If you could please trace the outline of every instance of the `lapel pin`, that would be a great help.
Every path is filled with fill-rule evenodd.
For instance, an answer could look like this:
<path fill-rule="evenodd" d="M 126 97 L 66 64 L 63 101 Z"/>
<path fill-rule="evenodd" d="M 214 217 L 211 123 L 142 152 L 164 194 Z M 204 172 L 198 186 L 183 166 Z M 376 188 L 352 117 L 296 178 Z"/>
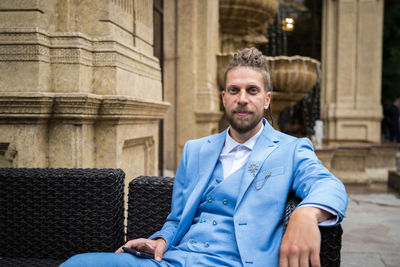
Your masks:
<path fill-rule="evenodd" d="M 248 169 L 253 175 L 254 176 L 255 176 L 258 169 L 258 168 L 257 164 L 253 163 L 251 163 L 248 168 Z"/>

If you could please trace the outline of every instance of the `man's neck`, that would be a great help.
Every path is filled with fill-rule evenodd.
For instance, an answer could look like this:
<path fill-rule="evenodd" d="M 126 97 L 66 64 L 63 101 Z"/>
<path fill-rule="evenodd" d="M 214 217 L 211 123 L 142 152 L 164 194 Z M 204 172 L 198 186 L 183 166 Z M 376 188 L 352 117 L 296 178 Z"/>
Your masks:
<path fill-rule="evenodd" d="M 229 133 L 232 138 L 232 139 L 241 144 L 245 143 L 248 140 L 256 134 L 262 128 L 263 124 L 262 119 L 254 128 L 249 131 L 244 133 L 240 133 L 238 132 L 230 126 L 229 131 Z"/>

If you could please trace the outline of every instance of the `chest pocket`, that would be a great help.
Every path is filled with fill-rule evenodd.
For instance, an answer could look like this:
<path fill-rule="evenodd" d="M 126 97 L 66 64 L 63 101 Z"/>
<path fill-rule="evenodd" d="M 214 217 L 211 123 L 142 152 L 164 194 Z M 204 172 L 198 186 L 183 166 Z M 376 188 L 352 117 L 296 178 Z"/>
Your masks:
<path fill-rule="evenodd" d="M 259 188 L 261 189 L 264 185 L 264 184 L 268 182 L 268 180 L 273 179 L 277 176 L 279 176 L 283 174 L 284 172 L 284 167 L 282 166 L 274 168 L 264 170 L 259 172 L 256 177 L 255 185 L 257 189 Z"/>

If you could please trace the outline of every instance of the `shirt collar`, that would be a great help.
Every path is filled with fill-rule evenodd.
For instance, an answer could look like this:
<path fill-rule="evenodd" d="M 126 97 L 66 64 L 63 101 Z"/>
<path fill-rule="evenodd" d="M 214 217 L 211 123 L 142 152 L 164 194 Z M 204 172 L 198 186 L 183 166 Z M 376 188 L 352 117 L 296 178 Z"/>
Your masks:
<path fill-rule="evenodd" d="M 228 129 L 225 140 L 225 144 L 222 152 L 225 153 L 229 153 L 235 148 L 241 145 L 241 146 L 245 146 L 247 148 L 251 151 L 253 148 L 258 138 L 261 134 L 264 128 L 264 124 L 263 124 L 259 131 L 252 137 L 245 142 L 246 143 L 241 144 L 236 141 L 230 136 L 229 131 L 229 127 Z"/>

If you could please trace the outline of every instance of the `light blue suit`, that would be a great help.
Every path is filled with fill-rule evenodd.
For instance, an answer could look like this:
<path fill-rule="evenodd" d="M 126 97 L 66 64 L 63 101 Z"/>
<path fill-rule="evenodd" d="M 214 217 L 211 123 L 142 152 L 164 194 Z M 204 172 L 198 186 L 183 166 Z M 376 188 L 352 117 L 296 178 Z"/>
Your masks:
<path fill-rule="evenodd" d="M 291 190 L 303 200 L 299 205 L 314 204 L 328 207 L 337 212 L 340 218 L 344 217 L 348 201 L 343 184 L 328 171 L 320 162 L 313 151 L 311 142 L 305 138 L 300 139 L 286 135 L 275 130 L 264 120 L 265 127 L 257 141 L 246 165 L 242 182 L 239 192 L 233 218 L 237 243 L 243 265 L 252 262 L 251 266 L 273 266 L 278 264 L 279 251 L 283 230 L 281 222 L 287 196 Z M 162 229 L 149 238 L 162 237 L 167 241 L 168 248 L 177 245 L 188 230 L 192 223 L 204 191 L 216 164 L 225 141 L 227 130 L 222 133 L 187 142 L 184 148 L 180 164 L 176 176 L 174 186 L 171 211 Z M 259 187 L 266 177 L 266 182 L 260 190 L 256 190 L 254 183 L 254 175 L 256 175 L 256 182 Z M 250 172 L 250 166 L 257 170 Z"/>
<path fill-rule="evenodd" d="M 280 244 L 283 233 L 282 217 L 288 194 L 292 191 L 303 200 L 300 205 L 310 204 L 324 206 L 336 211 L 341 220 L 344 216 L 348 201 L 343 184 L 328 171 L 320 162 L 313 151 L 311 142 L 305 138 L 300 139 L 286 135 L 274 130 L 264 118 L 264 128 L 253 149 L 243 171 L 236 201 L 233 218 L 234 233 L 243 266 L 278 266 Z M 167 261 L 163 261 L 159 264 L 153 260 L 140 259 L 126 253 L 92 253 L 76 255 L 66 262 L 63 266 L 171 266 L 180 265 L 185 252 L 177 248 L 183 238 L 193 223 L 202 198 L 217 164 L 227 134 L 227 130 L 222 133 L 187 142 L 184 148 L 180 164 L 177 171 L 174 184 L 171 211 L 162 229 L 154 234 L 149 238 L 162 237 L 167 241 L 167 250 L 164 255 Z M 256 183 L 258 190 L 254 184 L 254 178 Z M 217 255 L 223 258 L 225 255 Z"/>

